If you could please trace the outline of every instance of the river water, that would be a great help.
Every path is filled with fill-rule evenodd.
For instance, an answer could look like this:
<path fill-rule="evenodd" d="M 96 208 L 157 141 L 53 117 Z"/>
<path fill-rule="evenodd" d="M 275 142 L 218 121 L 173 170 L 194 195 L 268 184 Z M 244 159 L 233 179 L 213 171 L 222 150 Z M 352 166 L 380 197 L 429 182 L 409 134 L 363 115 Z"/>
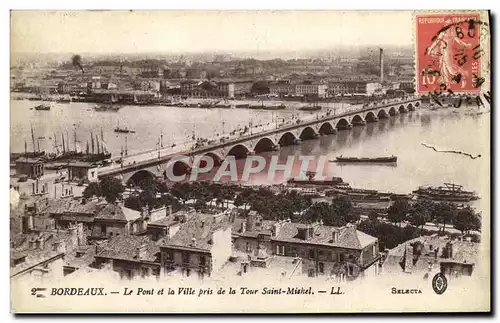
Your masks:
<path fill-rule="evenodd" d="M 374 189 L 406 194 L 421 185 L 439 185 L 448 182 L 464 185 L 465 189 L 475 190 L 483 198 L 475 205 L 484 211 L 488 208 L 490 189 L 489 171 L 490 143 L 490 113 L 475 116 L 465 115 L 462 110 L 455 114 L 450 108 L 433 111 L 421 109 L 414 112 L 399 115 L 347 131 L 340 131 L 335 135 L 323 136 L 317 139 L 305 141 L 300 145 L 283 147 L 278 151 L 261 154 L 269 161 L 273 155 L 278 155 L 282 164 L 290 156 L 308 155 L 333 159 L 337 156 L 365 156 L 396 155 L 398 159 L 397 166 L 377 165 L 342 165 L 326 162 L 323 174 L 329 176 L 339 176 L 354 187 Z M 116 157 L 124 145 L 126 135 L 129 154 L 149 149 L 154 149 L 162 132 L 164 146 L 189 141 L 193 133 L 198 137 L 212 137 L 218 133 L 229 132 L 250 122 L 254 124 L 274 122 L 278 118 L 290 118 L 292 114 L 311 114 L 294 110 L 266 111 L 239 109 L 207 109 L 163 107 L 125 106 L 118 112 L 95 112 L 92 104 L 83 103 L 57 104 L 49 111 L 37 111 L 31 108 L 39 103 L 32 101 L 12 100 L 11 105 L 11 152 L 22 152 L 27 140 L 28 150 L 32 150 L 30 126 L 34 129 L 35 137 L 46 137 L 39 140 L 41 150 L 53 151 L 54 142 L 52 138 L 55 134 L 59 145 L 63 133 L 69 137 L 71 150 L 74 146 L 73 134 L 76 130 L 78 145 L 84 150 L 86 141 L 90 141 L 90 132 L 100 135 L 101 129 L 108 150 Z M 468 156 L 437 152 L 423 146 L 423 142 L 442 149 L 463 151 L 475 155 L 481 154 L 482 158 L 472 159 Z M 250 181 L 257 184 L 268 184 L 267 171 L 251 176 Z M 137 132 L 133 134 L 116 134 L 113 130 L 118 123 L 122 127 L 127 127 Z M 297 175 L 300 165 L 295 163 L 293 175 Z M 284 179 L 277 175 L 273 181 L 279 182 Z"/>

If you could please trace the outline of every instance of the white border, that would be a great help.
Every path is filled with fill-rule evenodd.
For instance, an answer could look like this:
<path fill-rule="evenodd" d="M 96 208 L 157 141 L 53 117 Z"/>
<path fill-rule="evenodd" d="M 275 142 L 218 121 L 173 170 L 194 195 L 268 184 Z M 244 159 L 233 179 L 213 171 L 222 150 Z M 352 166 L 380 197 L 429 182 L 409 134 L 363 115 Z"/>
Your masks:
<path fill-rule="evenodd" d="M 2 1 L 1 21 L 2 53 L 2 75 L 0 88 L 3 94 L 5 104 L 1 110 L 0 127 L 4 133 L 0 141 L 1 148 L 4 153 L 1 182 L 6 184 L 1 186 L 6 192 L 1 195 L 2 205 L 7 209 L 8 194 L 6 185 L 8 177 L 7 168 L 7 156 L 9 149 L 9 86 L 8 78 L 9 72 L 9 13 L 9 9 L 127 9 L 264 9 L 329 9 L 346 10 L 367 9 L 372 10 L 391 9 L 407 10 L 452 9 L 480 9 L 470 7 L 481 5 L 482 9 L 492 8 L 494 12 L 499 13 L 499 1 L 486 1 L 482 3 L 460 0 L 445 3 L 433 0 L 421 0 L 417 2 L 392 1 L 388 0 L 380 1 L 360 1 L 352 0 L 340 3 L 336 5 L 332 2 L 317 0 L 300 1 L 290 0 L 283 2 L 264 0 L 242 1 L 234 1 L 214 0 L 210 1 L 196 0 L 185 0 L 174 3 L 146 0 L 137 1 L 123 0 L 116 2 L 105 2 L 101 0 L 75 1 L 26 1 L 18 0 L 14 2 Z M 9 257 L 9 227 L 6 213 L 4 217 L 5 221 L 1 227 L 3 240 L 0 246 L 2 259 L 6 259 L 5 265 L 1 267 L 1 276 L 5 282 L 4 286 L 9 286 L 9 270 L 6 263 Z M 10 313 L 9 295 L 9 288 L 3 287 L 2 292 L 2 322 L 9 322 L 15 319 Z M 496 249 L 496 259 L 499 259 L 497 234 L 500 221 L 496 218 L 496 227 L 492 236 L 495 240 Z M 77 318 L 99 323 L 104 318 L 88 317 L 86 318 Z M 277 318 L 253 317 L 259 320 L 291 319 L 291 317 Z M 493 32 L 494 44 L 498 43 L 498 33 Z M 170 320 L 179 319 L 175 317 L 156 317 L 162 320 L 166 319 Z M 500 202 L 498 189 L 493 199 Z M 439 318 L 442 319 L 456 320 L 460 317 Z M 498 73 L 498 66 L 494 67 L 493 75 Z M 78 319 L 72 317 L 59 318 L 63 320 Z M 437 318 L 423 317 L 419 319 L 433 320 Z M 498 93 L 498 84 L 497 82 L 493 92 Z M 495 120 L 498 124 L 499 114 L 495 113 Z M 495 130 L 495 142 L 500 145 Z M 314 317 L 306 317 L 307 320 L 318 319 Z M 134 316 L 133 320 L 144 320 Z M 378 317 L 374 319 L 382 320 L 387 318 Z M 497 214 L 492 209 L 492 217 Z M 193 320 L 203 319 L 194 316 Z M 342 319 L 338 317 L 331 317 L 335 320 Z M 492 308 L 496 307 L 497 304 L 492 304 Z"/>

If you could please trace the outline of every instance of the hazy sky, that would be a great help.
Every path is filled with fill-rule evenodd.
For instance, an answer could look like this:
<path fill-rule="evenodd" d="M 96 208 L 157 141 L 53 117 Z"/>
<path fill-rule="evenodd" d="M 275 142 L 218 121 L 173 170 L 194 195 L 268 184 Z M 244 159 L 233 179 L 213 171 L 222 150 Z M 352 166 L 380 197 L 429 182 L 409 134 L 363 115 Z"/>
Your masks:
<path fill-rule="evenodd" d="M 40 53 L 74 52 L 93 53 L 180 52 L 219 51 L 242 51 L 309 50 L 330 48 L 342 45 L 412 45 L 412 17 L 410 11 L 373 11 L 369 12 L 351 11 L 344 12 L 334 11 L 227 11 L 223 12 L 213 11 L 85 11 L 54 12 L 33 11 L 12 11 L 11 16 L 11 52 Z"/>

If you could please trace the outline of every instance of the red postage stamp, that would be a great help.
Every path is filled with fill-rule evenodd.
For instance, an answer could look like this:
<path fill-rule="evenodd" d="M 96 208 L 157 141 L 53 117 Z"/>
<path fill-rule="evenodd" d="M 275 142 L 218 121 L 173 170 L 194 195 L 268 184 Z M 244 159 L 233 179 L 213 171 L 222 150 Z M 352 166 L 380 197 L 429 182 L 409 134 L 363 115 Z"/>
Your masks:
<path fill-rule="evenodd" d="M 416 65 L 417 93 L 422 94 L 438 95 L 448 93 L 476 93 L 480 91 L 481 75 L 481 57 L 484 52 L 480 44 L 482 25 L 479 14 L 455 13 L 442 13 L 438 14 L 416 15 Z"/>

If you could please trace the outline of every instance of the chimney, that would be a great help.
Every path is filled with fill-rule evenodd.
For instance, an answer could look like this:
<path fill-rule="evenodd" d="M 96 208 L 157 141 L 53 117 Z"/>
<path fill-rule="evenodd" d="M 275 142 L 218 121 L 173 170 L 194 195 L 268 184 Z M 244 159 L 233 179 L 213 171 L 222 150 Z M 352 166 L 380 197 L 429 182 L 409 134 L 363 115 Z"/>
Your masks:
<path fill-rule="evenodd" d="M 201 228 L 204 228 L 205 226 L 205 222 L 203 219 L 201 222 Z"/>
<path fill-rule="evenodd" d="M 196 247 L 196 238 L 193 237 L 192 240 L 191 245 L 192 247 Z"/>
<path fill-rule="evenodd" d="M 35 241 L 34 238 L 30 238 L 28 241 L 28 245 L 29 249 L 34 249 L 35 245 Z"/>
<path fill-rule="evenodd" d="M 45 243 L 44 238 L 45 237 L 41 236 L 36 240 L 37 249 L 43 250 L 45 246 Z"/>
<path fill-rule="evenodd" d="M 241 224 L 241 233 L 245 233 L 247 230 L 247 221 L 243 221 Z"/>
<path fill-rule="evenodd" d="M 332 233 L 332 239 L 333 243 L 338 243 L 339 239 L 339 231 L 337 230 L 333 230 Z"/>
<path fill-rule="evenodd" d="M 384 64 L 383 53 L 383 49 L 381 48 L 379 48 L 380 51 L 379 56 L 380 74 L 380 83 L 383 83 L 384 81 Z"/>
<path fill-rule="evenodd" d="M 275 237 L 279 236 L 281 227 L 281 223 L 282 223 L 281 221 L 278 223 L 273 224 L 272 231 L 272 236 Z"/>
<path fill-rule="evenodd" d="M 146 258 L 147 254 L 147 246 L 145 245 L 141 245 L 141 246 L 136 248 L 136 250 L 137 258 L 142 259 Z"/>
<path fill-rule="evenodd" d="M 70 240 L 71 244 L 72 245 L 68 246 L 71 250 L 72 249 L 78 246 L 78 229 L 76 225 L 70 225 L 68 228 L 68 229 L 70 236 Z"/>
<path fill-rule="evenodd" d="M 170 204 L 167 209 L 166 207 L 166 216 L 172 216 L 172 207 Z"/>
<path fill-rule="evenodd" d="M 78 246 L 81 246 L 86 244 L 83 227 L 83 223 L 78 223 L 76 227 L 77 229 L 77 242 Z"/>

